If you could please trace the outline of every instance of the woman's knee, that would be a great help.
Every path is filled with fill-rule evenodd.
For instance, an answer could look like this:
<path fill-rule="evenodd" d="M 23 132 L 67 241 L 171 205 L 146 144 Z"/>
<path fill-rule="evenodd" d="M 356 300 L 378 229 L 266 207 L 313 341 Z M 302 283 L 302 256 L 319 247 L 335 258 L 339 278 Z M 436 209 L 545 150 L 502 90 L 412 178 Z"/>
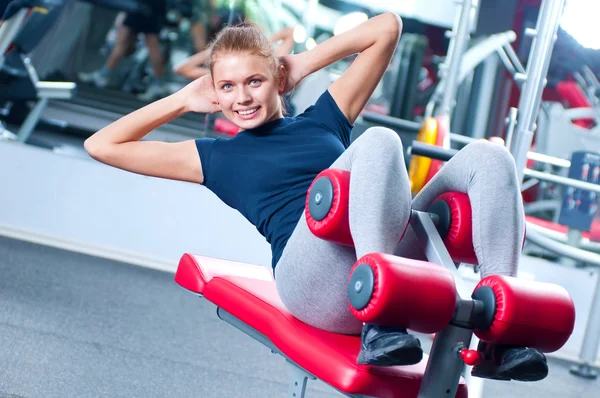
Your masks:
<path fill-rule="evenodd" d="M 361 147 L 372 153 L 375 153 L 379 156 L 387 154 L 402 158 L 403 156 L 403 147 L 402 142 L 398 134 L 394 131 L 388 128 L 382 127 L 371 127 L 364 132 L 357 140 Z"/>
<path fill-rule="evenodd" d="M 500 178 L 505 181 L 517 183 L 516 165 L 513 157 L 507 148 L 501 145 L 485 141 L 476 141 L 466 146 L 461 152 L 465 151 L 465 156 L 469 157 L 476 170 L 480 171 L 485 175 L 492 179 L 496 179 Z"/>
<path fill-rule="evenodd" d="M 374 142 L 386 146 L 393 146 L 402 145 L 401 140 L 399 136 L 394 130 L 384 127 L 377 126 L 368 128 L 361 136 L 367 138 L 370 142 Z"/>

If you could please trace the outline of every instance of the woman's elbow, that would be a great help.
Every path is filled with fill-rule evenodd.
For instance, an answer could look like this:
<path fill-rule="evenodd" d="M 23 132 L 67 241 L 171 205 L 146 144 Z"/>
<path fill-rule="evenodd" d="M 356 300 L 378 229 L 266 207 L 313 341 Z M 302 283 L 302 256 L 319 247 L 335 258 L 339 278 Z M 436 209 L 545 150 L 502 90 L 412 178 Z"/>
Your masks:
<path fill-rule="evenodd" d="M 172 69 L 172 72 L 183 77 L 186 72 L 186 65 L 182 64 L 177 64 L 179 65 L 175 65 Z"/>
<path fill-rule="evenodd" d="M 398 40 L 402 31 L 403 25 L 402 20 L 400 16 L 392 12 L 385 13 L 386 21 L 386 29 L 388 32 L 390 39 Z"/>
<path fill-rule="evenodd" d="M 98 142 L 91 137 L 84 141 L 84 148 L 89 155 L 91 157 L 96 160 L 101 161 L 106 157 L 107 151 L 107 146 Z"/>

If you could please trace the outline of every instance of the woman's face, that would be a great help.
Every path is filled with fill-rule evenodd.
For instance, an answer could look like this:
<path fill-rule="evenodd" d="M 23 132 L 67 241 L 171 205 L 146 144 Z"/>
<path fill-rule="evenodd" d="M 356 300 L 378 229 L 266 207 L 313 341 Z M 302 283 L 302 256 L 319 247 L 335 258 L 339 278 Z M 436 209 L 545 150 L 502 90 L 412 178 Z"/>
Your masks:
<path fill-rule="evenodd" d="M 257 55 L 245 53 L 219 54 L 213 68 L 213 81 L 218 101 L 225 117 L 243 130 L 257 127 L 267 122 L 283 117 L 281 107 L 279 91 L 283 89 L 281 79 L 276 79 L 272 67 L 264 58 Z"/>

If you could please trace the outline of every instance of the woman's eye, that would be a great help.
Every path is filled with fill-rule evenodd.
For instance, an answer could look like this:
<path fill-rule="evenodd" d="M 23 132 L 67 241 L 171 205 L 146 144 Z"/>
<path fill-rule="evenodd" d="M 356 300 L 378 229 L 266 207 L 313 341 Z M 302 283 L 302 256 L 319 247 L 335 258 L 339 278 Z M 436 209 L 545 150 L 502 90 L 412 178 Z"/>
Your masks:
<path fill-rule="evenodd" d="M 232 85 L 230 84 L 224 84 L 222 87 L 223 90 L 230 90 L 232 87 Z"/>
<path fill-rule="evenodd" d="M 258 85 L 262 82 L 261 81 L 260 79 L 252 79 L 250 83 L 252 84 L 250 85 Z"/>

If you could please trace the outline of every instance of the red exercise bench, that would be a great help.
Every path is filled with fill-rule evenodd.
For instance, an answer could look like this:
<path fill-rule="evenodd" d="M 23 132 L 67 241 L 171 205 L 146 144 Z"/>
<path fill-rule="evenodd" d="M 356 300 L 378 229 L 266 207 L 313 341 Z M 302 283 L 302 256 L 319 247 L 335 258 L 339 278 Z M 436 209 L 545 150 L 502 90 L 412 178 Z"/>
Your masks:
<path fill-rule="evenodd" d="M 457 272 L 455 262 L 477 263 L 472 244 L 470 203 L 467 195 L 462 193 L 446 193 L 438 198 L 426 212 L 413 211 L 410 223 L 421 242 L 429 262 L 414 260 L 374 252 L 358 259 L 349 276 L 349 307 L 360 321 L 386 325 L 401 325 L 415 331 L 436 334 L 430 355 L 425 355 L 421 363 L 412 366 L 380 367 L 357 365 L 356 360 L 360 345 L 360 336 L 339 335 L 312 327 L 298 320 L 286 310 L 279 298 L 271 270 L 265 267 L 187 254 L 182 255 L 175 277 L 178 284 L 215 304 L 218 316 L 284 357 L 293 370 L 288 397 L 304 398 L 308 380 L 317 378 L 349 397 L 411 398 L 468 397 L 466 382 L 461 376 L 466 364 L 474 366 L 480 359 L 478 352 L 468 349 L 473 333 L 483 341 L 500 344 L 513 344 L 536 348 L 543 352 L 554 352 L 564 345 L 573 331 L 575 316 L 574 305 L 566 290 L 556 285 L 495 275 L 483 278 L 472 293 L 466 288 Z M 349 173 L 341 170 L 329 169 L 321 173 L 312 184 L 307 196 L 306 215 L 309 226 L 316 236 L 352 246 L 347 215 Z"/>

